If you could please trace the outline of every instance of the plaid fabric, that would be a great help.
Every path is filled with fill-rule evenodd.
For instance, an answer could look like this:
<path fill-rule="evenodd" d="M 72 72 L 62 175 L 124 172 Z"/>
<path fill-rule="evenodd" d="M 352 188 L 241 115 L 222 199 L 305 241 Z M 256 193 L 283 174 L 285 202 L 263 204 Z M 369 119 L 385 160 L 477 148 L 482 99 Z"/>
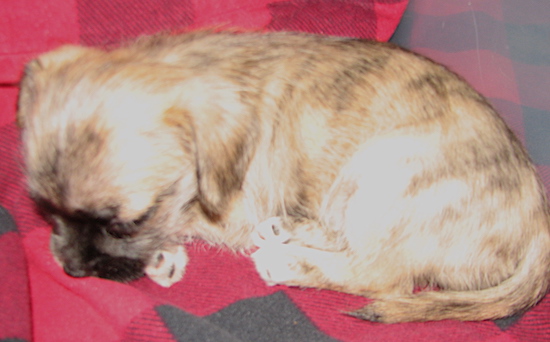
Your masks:
<path fill-rule="evenodd" d="M 48 249 L 49 225 L 36 212 L 25 191 L 18 146 L 18 132 L 14 124 L 16 86 L 23 63 L 38 53 L 68 42 L 96 45 L 109 45 L 132 37 L 157 31 L 221 25 L 278 30 L 295 30 L 387 40 L 395 28 L 407 1 L 299 0 L 284 1 L 252 0 L 227 1 L 173 0 L 156 1 L 132 0 L 19 0 L 4 3 L 0 10 L 0 160 L 0 280 L 0 341 L 332 341 L 537 341 L 550 340 L 550 296 L 522 316 L 494 322 L 460 322 L 450 321 L 385 325 L 360 321 L 341 313 L 363 306 L 368 299 L 330 291 L 265 286 L 247 257 L 196 242 L 188 245 L 190 260 L 184 279 L 169 289 L 162 288 L 144 278 L 127 285 L 96 278 L 74 279 L 66 276 L 54 262 Z M 474 0 L 466 2 L 444 2 L 433 0 L 412 1 L 393 40 L 448 65 L 464 76 L 490 99 L 526 144 L 541 171 L 545 184 L 549 189 L 550 155 L 544 148 L 550 145 L 547 133 L 550 128 L 549 72 L 549 2 L 534 0 Z"/>

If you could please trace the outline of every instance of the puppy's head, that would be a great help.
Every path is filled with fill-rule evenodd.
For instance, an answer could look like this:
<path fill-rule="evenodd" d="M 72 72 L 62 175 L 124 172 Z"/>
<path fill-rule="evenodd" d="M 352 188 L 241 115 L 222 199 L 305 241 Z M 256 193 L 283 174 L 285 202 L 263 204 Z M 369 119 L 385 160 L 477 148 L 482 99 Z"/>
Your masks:
<path fill-rule="evenodd" d="M 197 195 L 194 161 L 187 135 L 165 123 L 165 113 L 174 110 L 166 82 L 158 82 L 165 70 L 161 67 L 136 62 L 101 51 L 77 47 L 64 47 L 39 58 L 28 65 L 22 82 L 19 104 L 18 121 L 23 129 L 23 144 L 30 194 L 54 222 L 54 231 L 51 238 L 51 249 L 68 274 L 75 276 L 96 276 L 123 281 L 131 280 L 141 275 L 155 252 L 171 244 L 181 243 L 173 233 L 176 223 L 180 218 L 180 210 Z"/>
<path fill-rule="evenodd" d="M 50 240 L 52 252 L 68 274 L 78 277 L 95 276 L 122 281 L 127 281 L 141 276 L 158 251 L 167 250 L 182 242 L 186 225 L 191 224 L 198 211 L 212 220 L 220 219 L 231 201 L 232 195 L 240 189 L 255 144 L 251 143 L 258 131 L 258 124 L 240 101 L 241 94 L 228 82 L 217 78 L 198 76 L 182 67 L 149 58 L 146 53 L 142 57 L 123 49 L 109 52 L 87 48 L 68 46 L 48 53 L 29 63 L 22 81 L 19 103 L 18 121 L 23 130 L 22 139 L 30 194 L 54 222 L 54 230 Z"/>

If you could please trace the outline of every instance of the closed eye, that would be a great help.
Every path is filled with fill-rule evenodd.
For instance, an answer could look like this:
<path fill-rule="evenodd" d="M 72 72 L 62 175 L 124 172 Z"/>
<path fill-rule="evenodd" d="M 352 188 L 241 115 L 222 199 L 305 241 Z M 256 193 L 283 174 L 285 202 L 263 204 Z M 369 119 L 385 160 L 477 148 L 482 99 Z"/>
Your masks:
<path fill-rule="evenodd" d="M 117 239 L 129 238 L 133 236 L 137 233 L 137 227 L 132 222 L 128 223 L 111 223 L 104 227 L 104 231 L 110 236 Z"/>
<path fill-rule="evenodd" d="M 106 225 L 104 229 L 107 234 L 117 239 L 129 238 L 137 234 L 141 225 L 153 216 L 157 209 L 157 205 L 153 205 L 155 206 L 150 207 L 146 212 L 137 219 L 129 222 L 120 222 L 113 218 L 110 223 Z"/>

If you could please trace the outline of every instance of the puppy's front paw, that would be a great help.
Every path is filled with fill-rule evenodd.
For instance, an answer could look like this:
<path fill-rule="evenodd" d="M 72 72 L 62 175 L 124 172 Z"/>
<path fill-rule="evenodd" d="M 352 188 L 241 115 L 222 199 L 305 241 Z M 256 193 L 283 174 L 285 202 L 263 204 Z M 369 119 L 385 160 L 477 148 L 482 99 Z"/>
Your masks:
<path fill-rule="evenodd" d="M 163 287 L 169 287 L 180 280 L 183 276 L 188 259 L 183 246 L 177 246 L 177 248 L 173 251 L 162 250 L 155 253 L 145 271 L 146 275 L 152 280 Z"/>
<path fill-rule="evenodd" d="M 253 234 L 252 235 L 252 239 L 254 244 L 259 247 L 276 244 L 282 244 L 286 243 L 290 239 L 291 235 L 284 227 L 283 219 L 280 217 L 272 217 L 257 225 Z"/>

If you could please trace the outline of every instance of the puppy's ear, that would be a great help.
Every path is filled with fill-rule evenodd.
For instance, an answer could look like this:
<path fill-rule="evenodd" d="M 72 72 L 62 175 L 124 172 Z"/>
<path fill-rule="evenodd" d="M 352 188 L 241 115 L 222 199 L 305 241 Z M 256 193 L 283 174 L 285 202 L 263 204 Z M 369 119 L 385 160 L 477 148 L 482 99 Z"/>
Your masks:
<path fill-rule="evenodd" d="M 57 68 L 65 63 L 76 59 L 94 49 L 71 45 L 66 45 L 54 50 L 41 55 L 35 59 L 30 61 L 25 67 L 23 76 L 20 82 L 20 89 L 18 101 L 17 123 L 20 127 L 24 126 L 24 119 L 29 111 L 29 108 L 33 105 L 36 100 L 36 94 L 41 86 L 46 86 L 47 81 L 46 78 L 47 71 L 53 68 Z"/>
<path fill-rule="evenodd" d="M 260 132 L 260 120 L 251 105 L 242 100 L 248 96 L 235 85 L 223 80 L 210 78 L 201 78 L 186 82 L 184 100 L 180 102 L 185 109 L 180 111 L 178 119 L 173 121 L 182 129 L 182 133 L 191 135 L 195 160 L 199 200 L 202 208 L 212 220 L 217 220 L 222 216 L 236 194 L 242 187 L 250 162 L 254 155 Z"/>

